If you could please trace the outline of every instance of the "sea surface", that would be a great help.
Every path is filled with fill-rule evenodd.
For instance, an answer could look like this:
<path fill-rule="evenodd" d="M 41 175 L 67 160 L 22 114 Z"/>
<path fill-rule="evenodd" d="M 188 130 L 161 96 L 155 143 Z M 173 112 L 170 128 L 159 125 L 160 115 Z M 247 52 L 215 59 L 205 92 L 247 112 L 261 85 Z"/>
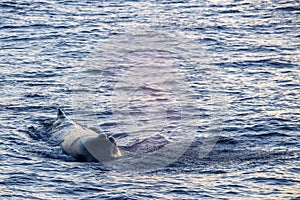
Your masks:
<path fill-rule="evenodd" d="M 0 199 L 300 199 L 300 2 L 296 0 L 225 0 L 192 1 L 184 0 L 129 1 L 63 0 L 7 0 L 0 3 Z M 63 109 L 70 118 L 83 125 L 114 136 L 121 147 L 136 148 L 132 157 L 105 163 L 91 162 L 79 162 L 62 152 L 60 147 L 43 139 L 47 125 L 55 120 L 58 107 Z"/>

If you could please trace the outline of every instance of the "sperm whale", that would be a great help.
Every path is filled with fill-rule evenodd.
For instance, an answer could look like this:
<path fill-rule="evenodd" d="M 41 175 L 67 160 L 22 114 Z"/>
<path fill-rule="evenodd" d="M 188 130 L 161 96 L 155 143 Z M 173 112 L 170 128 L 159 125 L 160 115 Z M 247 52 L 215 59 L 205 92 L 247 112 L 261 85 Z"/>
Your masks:
<path fill-rule="evenodd" d="M 53 124 L 49 128 L 47 132 L 50 141 L 58 141 L 58 143 L 62 148 L 65 153 L 72 156 L 79 161 L 101 161 L 99 162 L 112 160 L 122 156 L 122 154 L 117 145 L 115 138 L 111 136 L 108 137 L 105 133 L 98 133 L 93 130 L 79 124 L 72 120 L 60 109 L 58 109 L 57 114 L 57 118 Z"/>

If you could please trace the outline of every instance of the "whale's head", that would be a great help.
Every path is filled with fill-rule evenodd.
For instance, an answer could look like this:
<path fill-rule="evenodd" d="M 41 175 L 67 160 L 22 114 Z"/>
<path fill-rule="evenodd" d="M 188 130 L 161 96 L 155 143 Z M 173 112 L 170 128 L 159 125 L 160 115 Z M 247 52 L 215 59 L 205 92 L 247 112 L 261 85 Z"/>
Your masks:
<path fill-rule="evenodd" d="M 97 136 L 90 136 L 82 138 L 82 143 L 87 151 L 96 159 L 101 162 L 102 161 L 106 161 L 114 159 L 122 156 L 122 154 L 117 145 L 116 140 L 112 136 L 108 137 L 107 136 L 106 134 L 100 134 Z"/>

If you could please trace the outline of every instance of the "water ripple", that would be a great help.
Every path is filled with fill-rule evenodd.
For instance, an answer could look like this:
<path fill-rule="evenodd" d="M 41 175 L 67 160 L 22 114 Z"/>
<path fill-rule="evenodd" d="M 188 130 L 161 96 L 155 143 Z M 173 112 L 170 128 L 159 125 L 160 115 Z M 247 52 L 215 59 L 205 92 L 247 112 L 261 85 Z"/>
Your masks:
<path fill-rule="evenodd" d="M 218 1 L 196 2 L 181 0 L 168 1 L 162 0 L 145 2 L 139 1 L 109 1 L 83 0 L 37 1 L 27 0 L 22 2 L 8 0 L 0 2 L 0 134 L 0 197 L 6 199 L 71 199 L 75 198 L 140 199 L 200 199 L 204 198 L 219 199 L 261 199 L 267 196 L 271 199 L 298 198 L 299 194 L 299 126 L 300 115 L 299 98 L 300 91 L 299 76 L 299 36 L 299 4 L 295 1 Z M 44 125 L 55 119 L 55 110 L 60 107 L 65 109 L 75 120 L 116 137 L 122 145 L 131 144 L 138 139 L 143 140 L 146 136 L 160 133 L 174 141 L 192 136 L 190 147 L 175 161 L 164 168 L 145 173 L 134 174 L 110 169 L 98 163 L 79 163 L 62 152 L 60 148 L 43 141 Z M 222 128 L 217 141 L 205 158 L 198 158 L 199 149 L 209 146 L 213 141 L 211 137 L 213 130 Z M 220 127 L 211 127 L 214 116 L 216 123 Z M 221 102 L 224 107 L 220 109 Z"/>

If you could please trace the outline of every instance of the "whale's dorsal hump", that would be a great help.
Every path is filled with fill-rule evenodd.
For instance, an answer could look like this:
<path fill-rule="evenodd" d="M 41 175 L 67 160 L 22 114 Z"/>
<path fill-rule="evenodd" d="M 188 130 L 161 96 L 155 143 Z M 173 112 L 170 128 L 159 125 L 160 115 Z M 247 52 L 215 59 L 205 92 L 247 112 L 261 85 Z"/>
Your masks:
<path fill-rule="evenodd" d="M 57 114 L 57 120 L 67 119 L 65 118 L 67 118 L 65 114 L 62 110 L 63 109 L 58 109 Z"/>

